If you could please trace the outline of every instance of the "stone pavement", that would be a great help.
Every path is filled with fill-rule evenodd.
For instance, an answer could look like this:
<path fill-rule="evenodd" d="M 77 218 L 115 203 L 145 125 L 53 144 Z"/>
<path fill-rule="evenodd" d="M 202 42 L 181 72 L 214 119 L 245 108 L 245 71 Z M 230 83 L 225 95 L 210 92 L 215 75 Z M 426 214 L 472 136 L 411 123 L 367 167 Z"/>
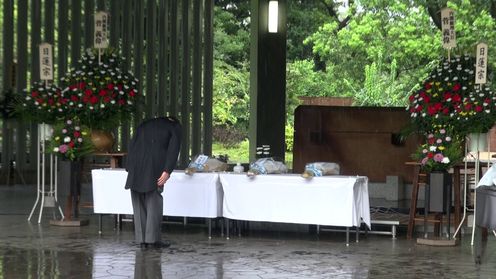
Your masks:
<path fill-rule="evenodd" d="M 219 230 L 215 230 L 211 240 L 207 235 L 207 227 L 202 224 L 183 225 L 166 223 L 163 227 L 163 237 L 172 241 L 172 247 L 164 249 L 142 249 L 133 242 L 132 223 L 124 223 L 121 231 L 113 229 L 113 219 L 108 216 L 104 217 L 104 230 L 102 235 L 98 235 L 98 217 L 92 214 L 90 210 L 82 211 L 82 217 L 90 220 L 90 225 L 82 227 L 60 227 L 48 225 L 52 217 L 51 209 L 45 209 L 41 224 L 37 223 L 37 210 L 30 223 L 27 218 L 36 198 L 35 186 L 11 186 L 0 186 L 0 279 L 21 278 L 496 278 L 496 237 L 489 235 L 481 266 L 475 264 L 469 235 L 465 235 L 459 245 L 454 247 L 436 247 L 417 245 L 414 240 L 406 240 L 404 231 L 400 230 L 397 240 L 392 240 L 390 236 L 372 235 L 362 236 L 359 243 L 352 242 L 349 246 L 345 246 L 345 234 L 338 232 L 321 232 L 319 236 L 314 233 L 279 231 L 245 231 L 241 237 L 232 236 L 229 240 L 221 236 Z"/>

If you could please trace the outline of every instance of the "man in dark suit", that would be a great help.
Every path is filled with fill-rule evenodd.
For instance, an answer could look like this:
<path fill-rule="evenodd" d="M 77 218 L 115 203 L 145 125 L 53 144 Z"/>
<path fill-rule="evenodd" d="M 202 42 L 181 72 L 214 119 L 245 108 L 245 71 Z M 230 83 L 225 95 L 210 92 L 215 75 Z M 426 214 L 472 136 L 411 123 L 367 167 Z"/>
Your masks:
<path fill-rule="evenodd" d="M 163 190 L 164 185 L 169 178 L 176 165 L 180 148 L 181 134 L 181 126 L 177 119 L 170 117 L 159 117 L 142 122 L 138 127 L 129 145 L 126 168 L 128 174 L 125 188 L 130 189 L 134 215 L 135 239 L 143 248 L 150 246 L 159 247 L 168 247 L 170 243 L 161 242 L 161 225 L 163 214 L 163 198 L 161 194 Z"/>

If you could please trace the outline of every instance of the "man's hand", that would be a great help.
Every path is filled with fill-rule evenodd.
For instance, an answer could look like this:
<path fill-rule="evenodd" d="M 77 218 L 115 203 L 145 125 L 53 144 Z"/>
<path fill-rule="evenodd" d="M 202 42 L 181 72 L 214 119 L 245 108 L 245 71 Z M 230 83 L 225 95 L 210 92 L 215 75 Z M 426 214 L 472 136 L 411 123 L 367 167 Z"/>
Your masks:
<path fill-rule="evenodd" d="M 168 172 L 164 171 L 163 172 L 160 177 L 159 177 L 157 181 L 157 185 L 160 187 L 162 187 L 169 178 L 170 176 Z"/>

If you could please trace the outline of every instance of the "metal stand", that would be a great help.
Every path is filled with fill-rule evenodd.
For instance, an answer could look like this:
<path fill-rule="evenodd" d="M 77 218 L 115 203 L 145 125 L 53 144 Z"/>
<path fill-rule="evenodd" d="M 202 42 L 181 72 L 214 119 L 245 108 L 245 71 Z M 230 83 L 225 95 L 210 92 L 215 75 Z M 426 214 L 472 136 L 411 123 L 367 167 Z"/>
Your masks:
<path fill-rule="evenodd" d="M 456 236 L 460 230 L 464 222 L 466 217 L 466 213 L 468 209 L 467 206 L 467 200 L 468 180 L 467 176 L 468 168 L 468 155 L 473 157 L 472 152 L 468 152 L 468 141 L 473 139 L 466 138 L 465 151 L 464 174 L 464 209 L 463 216 L 455 232 L 454 233 L 453 238 L 456 238 Z M 475 186 L 479 183 L 480 177 L 480 158 L 481 146 L 479 145 L 480 139 L 481 134 L 477 134 L 475 147 L 476 147 L 474 161 Z M 473 192 L 474 197 L 473 220 L 472 228 L 471 245 L 472 247 L 474 244 L 475 227 L 476 213 L 476 191 Z M 487 147 L 483 147 L 488 149 L 489 158 L 487 160 L 487 164 L 489 168 L 489 165 L 491 160 L 490 153 L 489 142 Z M 486 136 L 487 138 L 487 134 L 483 134 Z"/>
<path fill-rule="evenodd" d="M 28 218 L 28 221 L 30 221 L 36 208 L 40 202 L 40 208 L 38 220 L 38 223 L 41 223 L 41 219 L 44 207 L 53 207 L 53 219 L 56 219 L 56 209 L 57 207 L 63 220 L 65 218 L 57 199 L 57 176 L 56 172 L 57 168 L 57 158 L 51 153 L 49 157 L 49 184 L 46 183 L 46 172 L 47 168 L 46 163 L 46 142 L 50 137 L 50 127 L 43 123 L 38 125 L 37 168 L 37 197 L 34 205 Z M 40 201 L 41 196 L 41 203 Z"/>

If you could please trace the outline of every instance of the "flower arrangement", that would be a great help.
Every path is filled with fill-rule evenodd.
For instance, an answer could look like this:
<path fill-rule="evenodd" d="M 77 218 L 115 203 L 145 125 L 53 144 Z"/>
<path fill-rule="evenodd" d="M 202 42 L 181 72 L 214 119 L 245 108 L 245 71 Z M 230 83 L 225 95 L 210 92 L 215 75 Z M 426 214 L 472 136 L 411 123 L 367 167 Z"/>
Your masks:
<path fill-rule="evenodd" d="M 98 128 L 115 127 L 117 121 L 128 118 L 133 113 L 140 98 L 140 94 L 138 94 L 138 80 L 134 78 L 131 73 L 123 73 L 120 69 L 120 60 L 113 50 L 108 49 L 103 52 L 99 60 L 96 50 L 88 50 L 79 62 L 77 69 L 73 69 L 60 80 L 64 88 L 62 92 L 66 101 L 66 107 L 69 114 L 78 116 L 82 124 L 89 126 L 91 128 Z"/>
<path fill-rule="evenodd" d="M 420 162 L 422 169 L 429 172 L 434 171 L 443 171 L 448 169 L 462 160 L 463 156 L 463 149 L 461 148 L 462 144 L 460 140 L 456 136 L 452 138 L 451 133 L 447 133 L 447 129 L 440 127 L 433 132 L 427 134 L 425 143 L 419 146 L 416 152 L 412 157 L 416 160 Z"/>
<path fill-rule="evenodd" d="M 66 101 L 60 89 L 56 85 L 43 82 L 34 82 L 32 85 L 30 90 L 25 90 L 26 93 L 24 99 L 16 102 L 15 111 L 21 118 L 38 123 L 42 123 L 53 124 L 66 113 L 65 105 Z"/>
<path fill-rule="evenodd" d="M 456 57 L 450 61 L 446 60 L 441 61 L 437 67 L 422 84 L 421 88 L 409 97 L 409 105 L 407 109 L 410 114 L 415 129 L 420 132 L 427 132 L 431 131 L 433 126 L 452 127 L 457 134 L 464 135 L 471 133 L 481 133 L 486 132 L 492 127 L 496 120 L 496 97 L 488 85 L 475 85 L 475 58 L 466 55 L 462 57 Z"/>
<path fill-rule="evenodd" d="M 55 126 L 52 139 L 50 143 L 50 150 L 55 154 L 65 159 L 75 161 L 92 152 L 93 151 L 93 147 L 88 137 L 88 131 L 80 125 L 78 119 L 68 119 Z"/>

